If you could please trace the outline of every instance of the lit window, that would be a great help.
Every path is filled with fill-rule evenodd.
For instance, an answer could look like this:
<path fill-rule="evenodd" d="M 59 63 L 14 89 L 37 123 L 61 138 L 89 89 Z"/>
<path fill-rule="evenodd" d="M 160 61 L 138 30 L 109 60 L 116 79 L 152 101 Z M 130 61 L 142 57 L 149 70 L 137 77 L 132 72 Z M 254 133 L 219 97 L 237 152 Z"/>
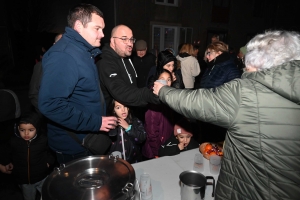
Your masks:
<path fill-rule="evenodd" d="M 192 43 L 192 37 L 193 29 L 189 27 L 182 27 L 162 25 L 153 25 L 152 30 L 152 48 L 157 50 L 158 52 L 163 50 L 167 48 L 172 48 L 177 54 L 178 48 L 178 46 L 182 43 Z"/>

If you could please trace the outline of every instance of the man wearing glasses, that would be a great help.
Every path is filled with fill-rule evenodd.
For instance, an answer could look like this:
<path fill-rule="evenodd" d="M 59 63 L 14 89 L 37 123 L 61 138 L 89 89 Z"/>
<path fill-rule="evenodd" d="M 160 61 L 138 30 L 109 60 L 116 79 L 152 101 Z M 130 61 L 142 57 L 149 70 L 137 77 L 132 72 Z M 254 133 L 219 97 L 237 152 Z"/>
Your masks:
<path fill-rule="evenodd" d="M 133 38 L 133 34 L 131 29 L 124 25 L 119 25 L 112 29 L 111 35 L 110 44 L 109 46 L 104 46 L 102 50 L 102 54 L 100 59 L 97 63 L 98 71 L 100 77 L 101 87 L 106 101 L 106 105 L 109 106 L 113 99 L 125 105 L 138 107 L 145 106 L 149 103 L 158 104 L 159 102 L 158 98 L 146 87 L 142 88 L 138 88 L 136 79 L 137 75 L 136 71 L 129 57 L 132 53 L 133 46 L 135 42 L 135 38 Z"/>

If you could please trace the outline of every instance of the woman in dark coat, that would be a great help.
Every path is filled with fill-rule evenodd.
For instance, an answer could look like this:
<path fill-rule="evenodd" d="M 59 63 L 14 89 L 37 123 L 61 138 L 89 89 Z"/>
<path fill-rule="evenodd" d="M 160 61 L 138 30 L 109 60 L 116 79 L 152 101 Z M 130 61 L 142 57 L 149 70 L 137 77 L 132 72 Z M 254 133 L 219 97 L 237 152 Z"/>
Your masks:
<path fill-rule="evenodd" d="M 241 73 L 235 64 L 230 55 L 228 51 L 228 45 L 221 41 L 217 41 L 212 43 L 207 46 L 206 52 L 207 64 L 207 68 L 201 80 L 200 88 L 215 88 L 219 86 L 236 78 L 241 78 Z M 225 141 L 226 129 L 219 126 L 204 122 L 200 122 L 201 130 L 201 142 L 216 142 Z"/>
<path fill-rule="evenodd" d="M 152 87 L 155 80 L 155 76 L 157 75 L 157 72 L 161 72 L 162 69 L 165 69 L 171 72 L 173 81 L 171 85 L 171 86 L 175 88 L 182 89 L 184 88 L 181 71 L 180 69 L 177 69 L 177 60 L 176 58 L 170 50 L 165 50 L 160 52 L 159 52 L 157 60 L 157 65 L 151 68 L 147 79 L 147 85 L 150 89 Z"/>

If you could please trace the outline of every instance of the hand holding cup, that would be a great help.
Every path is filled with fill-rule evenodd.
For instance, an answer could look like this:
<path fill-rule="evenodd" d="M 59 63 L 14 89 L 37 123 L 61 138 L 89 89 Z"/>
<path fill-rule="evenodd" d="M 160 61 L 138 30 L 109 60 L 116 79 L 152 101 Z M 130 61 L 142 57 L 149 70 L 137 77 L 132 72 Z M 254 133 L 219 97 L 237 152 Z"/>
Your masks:
<path fill-rule="evenodd" d="M 153 93 L 157 95 L 158 95 L 159 91 L 161 88 L 162 87 L 165 85 L 167 85 L 167 81 L 165 80 L 156 80 L 154 83 L 153 89 Z"/>
<path fill-rule="evenodd" d="M 114 128 L 118 125 L 117 122 L 117 118 L 113 116 L 102 116 L 102 124 L 100 128 L 100 131 L 102 131 L 108 132 L 112 129 L 116 129 Z"/>

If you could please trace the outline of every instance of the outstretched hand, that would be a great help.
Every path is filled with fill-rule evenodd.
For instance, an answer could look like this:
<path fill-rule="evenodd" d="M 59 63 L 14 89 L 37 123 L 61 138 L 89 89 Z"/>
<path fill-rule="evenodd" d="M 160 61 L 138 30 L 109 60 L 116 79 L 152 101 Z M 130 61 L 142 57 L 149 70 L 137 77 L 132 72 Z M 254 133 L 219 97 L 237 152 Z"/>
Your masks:
<path fill-rule="evenodd" d="M 157 95 L 158 95 L 161 88 L 161 87 L 165 86 L 159 82 L 155 81 L 154 84 L 153 89 L 153 93 Z"/>
<path fill-rule="evenodd" d="M 112 129 L 116 129 L 114 128 L 118 125 L 117 122 L 117 118 L 113 116 L 105 117 L 103 115 L 102 120 L 102 124 L 100 128 L 100 131 L 104 131 L 107 132 L 111 130 Z"/>
<path fill-rule="evenodd" d="M 5 166 L 0 164 L 0 170 L 2 173 L 11 174 L 12 172 L 13 167 L 12 163 L 7 164 L 9 165 L 5 165 Z"/>

